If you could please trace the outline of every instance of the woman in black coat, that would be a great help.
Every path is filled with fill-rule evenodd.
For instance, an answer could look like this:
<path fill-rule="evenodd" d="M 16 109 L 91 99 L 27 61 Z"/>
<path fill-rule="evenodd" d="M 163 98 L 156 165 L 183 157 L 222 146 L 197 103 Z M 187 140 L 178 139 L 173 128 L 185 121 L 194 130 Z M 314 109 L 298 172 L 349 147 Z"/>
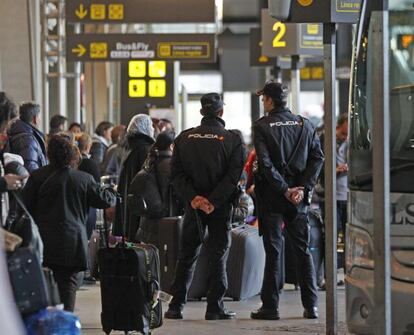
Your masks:
<path fill-rule="evenodd" d="M 152 244 L 160 248 L 158 244 L 159 238 L 159 226 L 158 222 L 160 218 L 171 216 L 176 216 L 182 214 L 183 210 L 176 196 L 173 192 L 171 184 L 171 163 L 173 148 L 172 148 L 175 135 L 174 131 L 170 130 L 167 130 L 160 133 L 157 137 L 156 142 L 151 149 L 144 164 L 144 168 L 151 173 L 154 174 L 156 182 L 162 202 L 162 209 L 157 215 L 153 215 L 150 217 L 142 217 L 137 236 L 139 241 Z"/>
<path fill-rule="evenodd" d="M 111 189 L 101 187 L 99 183 L 95 182 L 92 176 L 73 167 L 74 160 L 79 158 L 79 150 L 64 137 L 60 135 L 55 135 L 50 138 L 48 146 L 48 155 L 50 164 L 32 173 L 23 192 L 24 199 L 27 207 L 39 228 L 44 245 L 44 265 L 52 269 L 57 283 L 61 299 L 66 310 L 73 312 L 76 298 L 77 280 L 77 273 L 87 268 L 87 247 L 86 224 L 89 207 L 102 208 L 107 208 L 113 205 L 116 197 Z"/>
<path fill-rule="evenodd" d="M 116 209 L 116 216 L 113 231 L 113 235 L 124 235 L 130 241 L 135 241 L 135 236 L 139 226 L 139 218 L 128 211 L 125 206 L 129 185 L 136 174 L 141 168 L 147 157 L 149 151 L 154 142 L 154 130 L 151 118 L 145 114 L 138 114 L 132 118 L 127 129 L 127 141 L 121 165 L 121 171 L 118 184 L 118 191 L 123 200 L 122 204 L 118 203 Z"/>

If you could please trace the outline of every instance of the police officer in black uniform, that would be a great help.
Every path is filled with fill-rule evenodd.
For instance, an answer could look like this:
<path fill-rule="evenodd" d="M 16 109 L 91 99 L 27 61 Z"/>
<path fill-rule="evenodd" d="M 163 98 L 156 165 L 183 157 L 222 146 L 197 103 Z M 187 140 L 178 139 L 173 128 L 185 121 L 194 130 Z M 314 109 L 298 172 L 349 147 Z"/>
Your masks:
<path fill-rule="evenodd" d="M 255 172 L 255 190 L 257 197 L 260 233 L 263 237 L 263 241 L 266 253 L 265 271 L 261 295 L 262 307 L 250 314 L 252 319 L 279 320 L 279 291 L 278 274 L 283 270 L 279 268 L 279 258 L 281 254 L 282 242 L 282 224 L 285 223 L 287 232 L 291 238 L 294 252 L 297 258 L 297 267 L 298 279 L 301 290 L 301 298 L 304 309 L 304 317 L 313 319 L 318 317 L 317 302 L 318 302 L 315 272 L 311 255 L 308 247 L 309 235 L 308 216 L 309 200 L 324 160 L 319 140 L 314 128 L 308 120 L 292 113 L 287 106 L 287 88 L 280 83 L 268 80 L 262 90 L 256 92 L 262 99 L 264 110 L 268 115 L 255 122 L 254 129 L 254 144 L 256 149 L 258 166 Z"/>
<path fill-rule="evenodd" d="M 187 292 L 192 280 L 195 265 L 203 240 L 206 227 L 208 227 L 209 237 L 207 248 L 209 261 L 208 278 L 207 308 L 205 316 L 205 320 L 231 319 L 235 317 L 235 313 L 224 309 L 223 300 L 227 287 L 226 264 L 230 242 L 230 225 L 231 207 L 243 166 L 243 149 L 241 139 L 237 134 L 225 129 L 225 123 L 222 118 L 223 112 L 223 101 L 218 93 L 208 93 L 201 98 L 202 108 L 200 112 L 203 116 L 200 126 L 182 132 L 175 141 L 172 163 L 172 183 L 177 193 L 184 201 L 186 205 L 182 240 L 174 279 L 171 289 L 173 298 L 164 317 L 171 319 L 183 319 L 182 310 L 186 302 Z"/>

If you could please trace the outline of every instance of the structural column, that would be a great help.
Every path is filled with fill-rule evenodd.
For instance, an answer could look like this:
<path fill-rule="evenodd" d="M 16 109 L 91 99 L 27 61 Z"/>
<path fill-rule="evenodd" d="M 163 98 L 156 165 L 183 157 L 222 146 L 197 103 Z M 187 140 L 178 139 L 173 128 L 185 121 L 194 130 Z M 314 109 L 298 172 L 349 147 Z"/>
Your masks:
<path fill-rule="evenodd" d="M 372 88 L 373 132 L 373 198 L 374 236 L 374 291 L 375 313 L 375 334 L 390 335 L 392 322 L 391 305 L 391 273 L 390 252 L 391 248 L 390 241 L 390 162 L 389 139 L 390 112 L 389 99 L 389 31 L 388 2 L 384 0 L 376 3 L 377 8 L 373 8 L 370 26 L 370 33 L 372 37 L 372 43 L 370 47 L 373 51 L 373 66 L 375 77 L 370 79 Z"/>
<path fill-rule="evenodd" d="M 325 217 L 326 245 L 326 330 L 326 334 L 333 335 L 338 333 L 338 311 L 337 288 L 337 229 L 336 184 L 336 94 L 336 23 L 325 23 L 323 27 L 324 43 L 324 66 L 325 74 L 324 85 L 325 103 L 324 101 L 325 111 L 324 121 L 325 129 Z"/>

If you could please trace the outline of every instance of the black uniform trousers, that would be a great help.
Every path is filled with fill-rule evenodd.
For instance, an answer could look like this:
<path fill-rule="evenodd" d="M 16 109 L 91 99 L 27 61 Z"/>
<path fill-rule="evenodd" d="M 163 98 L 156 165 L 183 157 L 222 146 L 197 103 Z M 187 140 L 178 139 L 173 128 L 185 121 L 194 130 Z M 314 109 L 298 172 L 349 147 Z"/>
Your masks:
<path fill-rule="evenodd" d="M 230 219 L 231 205 L 223 205 L 208 215 L 201 211 L 196 211 L 190 207 L 186 208 L 183 226 L 183 232 L 178 259 L 176 267 L 175 276 L 171 289 L 173 299 L 170 304 L 170 308 L 177 309 L 182 309 L 187 299 L 187 293 L 191 284 L 196 263 L 207 227 L 208 231 L 207 251 L 208 253 L 208 281 L 207 304 L 207 312 L 211 312 L 215 313 L 224 310 L 223 299 L 228 286 L 227 279 L 226 266 L 230 244 Z M 196 214 L 198 217 L 198 224 Z"/>
<path fill-rule="evenodd" d="M 278 273 L 282 271 L 279 267 L 280 263 L 279 258 L 282 254 L 281 252 L 282 244 L 282 228 L 284 222 L 285 224 L 285 229 L 292 242 L 292 247 L 297 259 L 297 268 L 298 280 L 301 290 L 301 299 L 304 308 L 316 307 L 318 302 L 316 278 L 313 261 L 309 249 L 309 231 L 307 207 L 305 207 L 299 212 L 288 215 L 279 213 L 275 210 L 270 210 L 267 208 L 259 207 L 260 212 L 259 216 L 260 224 L 260 229 L 263 236 L 263 241 L 266 254 L 265 270 L 261 295 L 264 309 L 274 310 L 278 308 L 279 304 L 279 288 L 281 283 L 278 283 Z"/>

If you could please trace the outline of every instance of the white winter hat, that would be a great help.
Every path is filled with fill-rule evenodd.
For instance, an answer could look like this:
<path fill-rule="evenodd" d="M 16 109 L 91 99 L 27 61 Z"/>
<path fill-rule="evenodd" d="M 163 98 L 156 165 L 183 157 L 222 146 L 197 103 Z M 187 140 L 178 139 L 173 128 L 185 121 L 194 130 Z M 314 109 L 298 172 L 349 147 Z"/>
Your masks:
<path fill-rule="evenodd" d="M 139 133 L 144 134 L 152 138 L 154 137 L 154 130 L 150 116 L 146 114 L 136 114 L 131 120 L 127 129 L 127 131 L 128 135 L 135 134 Z"/>

